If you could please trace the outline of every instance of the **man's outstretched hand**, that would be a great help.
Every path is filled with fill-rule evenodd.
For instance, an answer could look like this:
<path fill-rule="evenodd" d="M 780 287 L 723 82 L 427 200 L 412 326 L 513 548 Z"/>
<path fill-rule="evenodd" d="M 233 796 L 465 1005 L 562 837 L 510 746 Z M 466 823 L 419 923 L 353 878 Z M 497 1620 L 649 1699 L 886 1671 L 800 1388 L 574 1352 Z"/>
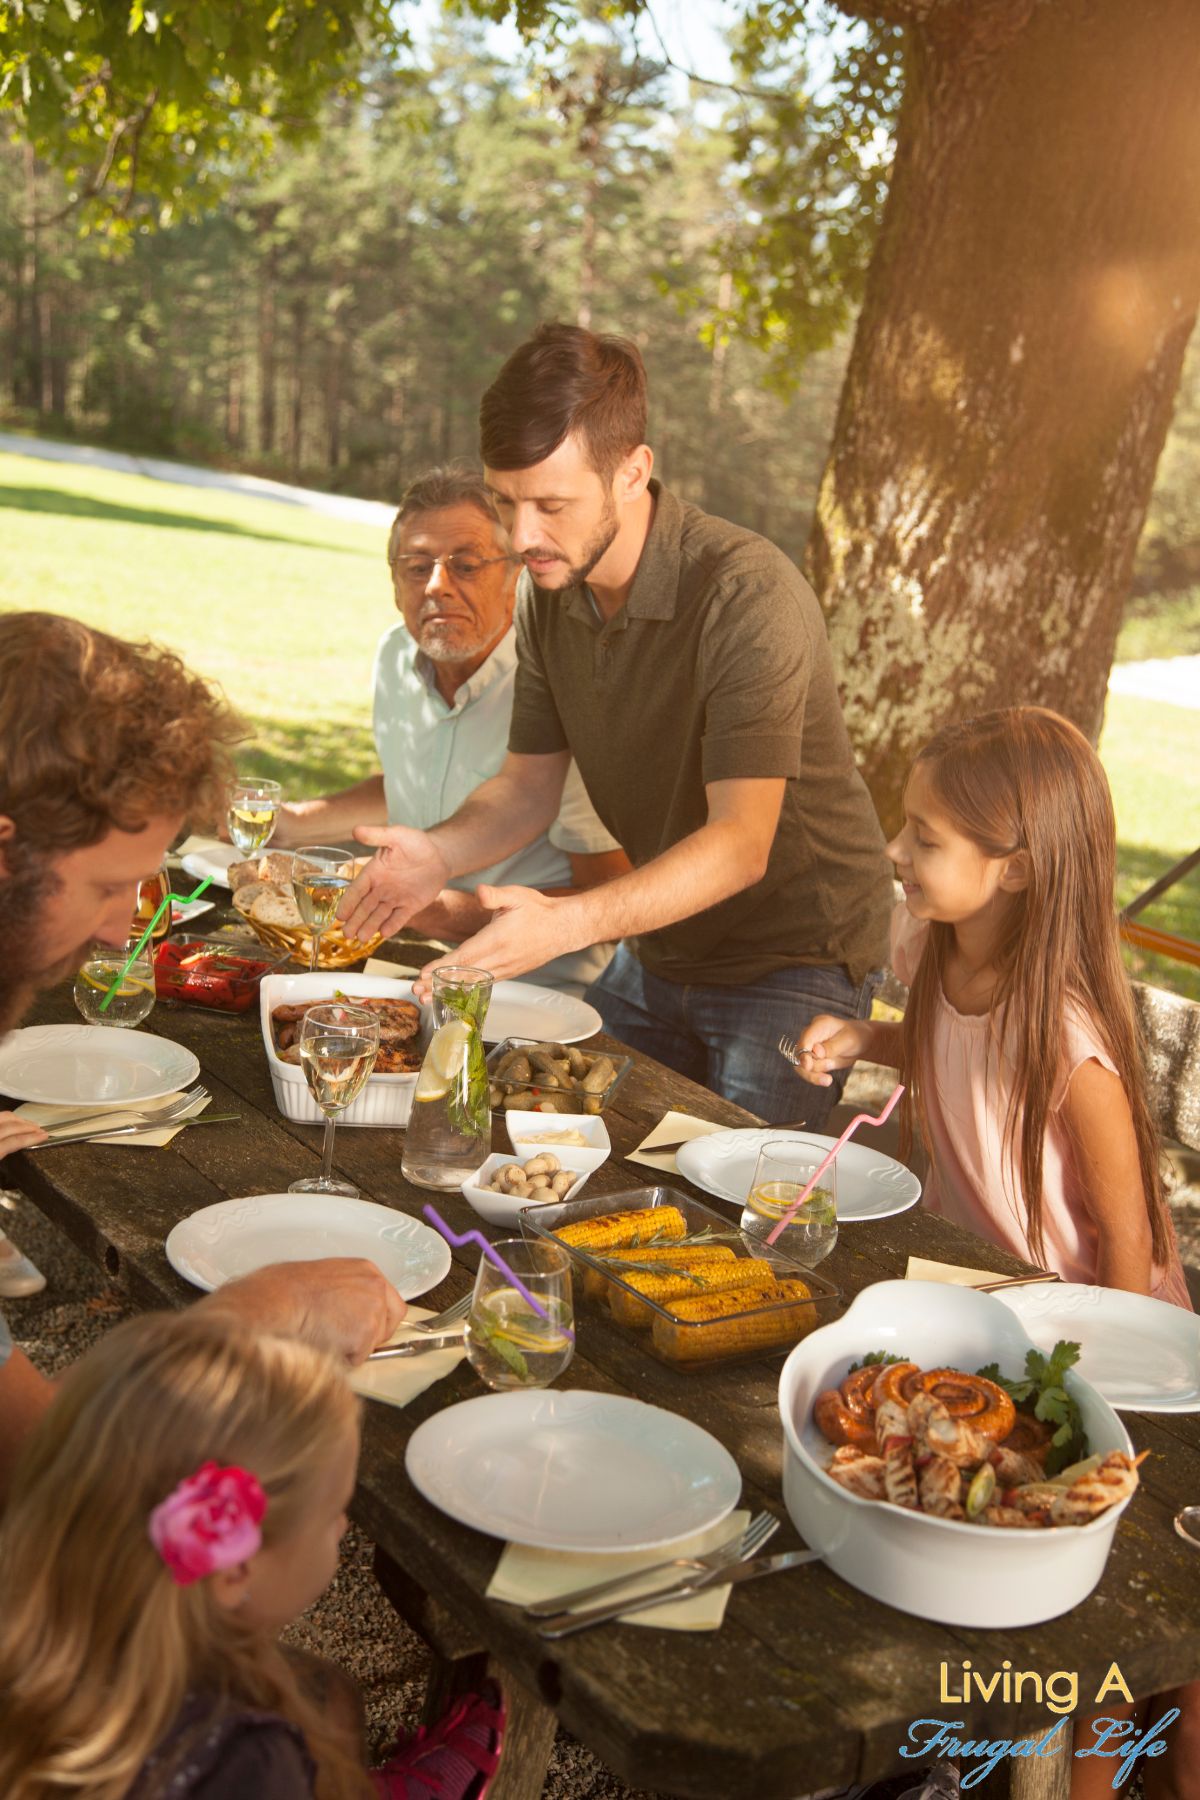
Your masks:
<path fill-rule="evenodd" d="M 446 885 L 450 869 L 428 834 L 405 826 L 374 827 L 362 826 L 355 828 L 355 839 L 378 850 L 347 891 L 337 911 L 346 936 L 364 942 L 377 934 L 386 936 L 402 928 L 415 914 L 431 903 Z"/>

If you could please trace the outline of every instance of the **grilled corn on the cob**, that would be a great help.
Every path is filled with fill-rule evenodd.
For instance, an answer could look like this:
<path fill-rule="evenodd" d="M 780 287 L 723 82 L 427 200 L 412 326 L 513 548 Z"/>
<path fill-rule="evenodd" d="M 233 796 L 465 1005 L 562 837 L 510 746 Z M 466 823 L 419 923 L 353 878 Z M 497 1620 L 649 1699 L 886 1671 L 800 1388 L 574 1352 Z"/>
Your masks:
<path fill-rule="evenodd" d="M 671 1318 L 653 1317 L 653 1343 L 657 1352 L 671 1362 L 693 1364 L 776 1347 L 796 1341 L 817 1325 L 817 1314 L 807 1284 L 796 1277 L 749 1289 L 708 1292 L 666 1302 Z"/>
<path fill-rule="evenodd" d="M 595 1300 L 609 1292 L 611 1277 L 605 1270 L 611 1266 L 612 1275 L 621 1280 L 630 1272 L 626 1265 L 633 1264 L 637 1267 L 666 1263 L 674 1267 L 686 1262 L 688 1269 L 702 1262 L 726 1262 L 735 1260 L 735 1252 L 727 1246 L 711 1245 L 686 1246 L 679 1243 L 650 1246 L 634 1246 L 592 1252 L 605 1268 L 585 1268 L 584 1273 L 584 1295 Z"/>
<path fill-rule="evenodd" d="M 772 1284 L 771 1266 L 759 1258 L 734 1256 L 731 1260 L 690 1260 L 691 1253 L 685 1253 L 672 1274 L 652 1269 L 625 1273 L 621 1278 L 624 1285 L 611 1284 L 609 1298 L 613 1317 L 623 1324 L 648 1326 L 651 1322 L 650 1311 L 643 1302 L 649 1300 L 660 1306 L 684 1297 L 715 1293 L 729 1289 L 743 1289 Z"/>
<path fill-rule="evenodd" d="M 562 1243 L 585 1251 L 600 1250 L 610 1251 L 623 1246 L 647 1245 L 650 1241 L 677 1239 L 687 1235 L 687 1225 L 683 1215 L 677 1207 L 663 1206 L 601 1215 L 561 1227 L 553 1233 Z"/>

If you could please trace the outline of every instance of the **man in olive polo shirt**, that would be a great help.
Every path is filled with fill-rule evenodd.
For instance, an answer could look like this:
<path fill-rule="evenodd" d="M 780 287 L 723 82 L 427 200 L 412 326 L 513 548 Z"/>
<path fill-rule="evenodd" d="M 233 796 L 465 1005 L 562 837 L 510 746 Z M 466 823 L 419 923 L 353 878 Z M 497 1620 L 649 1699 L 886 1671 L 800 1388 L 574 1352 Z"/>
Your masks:
<path fill-rule="evenodd" d="M 454 955 L 510 977 L 560 952 L 610 936 L 626 940 L 590 995 L 613 1034 L 774 1122 L 798 1115 L 819 1126 L 837 1091 L 802 1089 L 776 1047 L 817 1012 L 864 1016 L 885 954 L 892 885 L 879 825 L 849 749 L 820 608 L 799 571 L 768 541 L 683 503 L 653 480 L 645 432 L 645 374 L 634 346 L 558 324 L 541 328 L 505 365 L 481 406 L 482 450 L 489 488 L 531 579 L 518 608 L 519 663 L 507 762 L 453 817 L 423 834 L 395 828 L 357 833 L 381 850 L 347 898 L 342 913 L 355 935 L 398 928 L 449 876 L 489 865 L 545 827 L 573 754 L 598 815 L 632 860 L 634 871 L 591 892 L 553 900 L 524 888 L 480 886 L 478 897 L 493 919 Z"/>

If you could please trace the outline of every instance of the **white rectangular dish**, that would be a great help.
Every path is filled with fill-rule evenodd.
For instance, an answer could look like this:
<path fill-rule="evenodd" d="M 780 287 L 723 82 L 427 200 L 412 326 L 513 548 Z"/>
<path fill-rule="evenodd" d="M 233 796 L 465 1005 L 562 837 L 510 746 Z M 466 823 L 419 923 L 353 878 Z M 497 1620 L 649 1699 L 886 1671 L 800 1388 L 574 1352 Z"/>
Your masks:
<path fill-rule="evenodd" d="M 1020 1377 L 1032 1341 L 1012 1311 L 989 1295 L 937 1283 L 888 1280 L 865 1289 L 841 1319 L 812 1333 L 792 1350 L 781 1374 L 779 1401 L 784 1436 L 783 1491 L 789 1513 L 807 1543 L 849 1584 L 903 1611 L 944 1624 L 993 1628 L 1023 1627 L 1056 1618 L 1082 1602 L 1100 1581 L 1127 1498 L 1082 1526 L 1040 1530 L 1005 1530 L 931 1516 L 852 1495 L 825 1472 L 833 1450 L 812 1419 L 816 1395 L 841 1383 L 854 1361 L 881 1349 L 929 1369 L 943 1367 L 973 1372 L 994 1361 L 1007 1377 Z M 1072 1370 L 1065 1380 L 1078 1401 L 1090 1451 L 1132 1451 L 1131 1440 L 1108 1402 Z"/>
<path fill-rule="evenodd" d="M 337 971 L 263 977 L 260 989 L 260 1023 L 277 1106 L 284 1116 L 296 1122 L 323 1124 L 323 1117 L 313 1100 L 301 1067 L 281 1061 L 275 1050 L 271 1022 L 272 1009 L 279 1005 L 332 1000 L 337 992 L 348 996 L 387 997 L 414 1001 L 412 980 Z M 373 1074 L 355 1102 L 337 1118 L 339 1126 L 402 1128 L 408 1124 L 418 1074 Z M 429 1010 L 423 1007 L 419 1042 L 423 1046 L 429 1033 Z"/>

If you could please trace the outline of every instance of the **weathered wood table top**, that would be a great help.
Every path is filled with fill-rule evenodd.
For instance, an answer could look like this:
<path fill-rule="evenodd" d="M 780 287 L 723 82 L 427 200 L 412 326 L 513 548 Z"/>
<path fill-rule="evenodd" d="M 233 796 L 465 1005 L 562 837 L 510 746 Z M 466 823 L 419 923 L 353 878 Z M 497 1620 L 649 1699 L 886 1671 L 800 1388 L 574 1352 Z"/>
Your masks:
<path fill-rule="evenodd" d="M 1087 1707 L 1113 1660 L 1138 1697 L 1200 1675 L 1200 1558 L 1171 1529 L 1177 1508 L 1200 1500 L 1200 1417 L 1125 1417 L 1138 1448 L 1153 1451 L 1097 1592 L 1068 1616 L 1036 1628 L 993 1632 L 936 1626 L 874 1602 L 817 1564 L 733 1591 L 721 1631 L 693 1634 L 611 1625 L 552 1645 L 537 1637 L 517 1610 L 483 1598 L 498 1556 L 498 1541 L 453 1522 L 418 1496 L 404 1472 L 405 1445 L 416 1426 L 437 1410 L 481 1391 L 466 1362 L 406 1409 L 367 1404 L 356 1518 L 412 1585 L 547 1705 L 622 1778 L 635 1786 L 703 1800 L 768 1800 L 914 1768 L 899 1755 L 912 1721 L 933 1716 L 964 1721 L 968 1738 L 1017 1738 L 1053 1725 L 1058 1717 L 1031 1703 L 938 1702 L 942 1664 L 959 1693 L 964 1659 L 980 1670 L 1078 1671 L 1081 1706 Z M 301 1174 L 319 1172 L 320 1127 L 291 1124 L 276 1111 L 256 1011 L 239 1020 L 160 1004 L 147 1027 L 194 1050 L 218 1109 L 240 1111 L 241 1123 L 183 1132 L 168 1149 L 69 1146 L 12 1158 L 5 1171 L 141 1306 L 181 1305 L 196 1296 L 168 1265 L 162 1245 L 174 1223 L 224 1197 L 283 1190 Z M 639 1342 L 588 1311 L 564 1385 L 632 1395 L 690 1416 L 726 1445 L 744 1473 L 744 1505 L 768 1505 L 783 1517 L 777 1359 L 705 1373 L 680 1374 L 655 1361 Z M 823 1269 L 848 1298 L 873 1281 L 902 1275 L 909 1253 L 1020 1272 L 1007 1254 L 916 1208 L 890 1220 L 847 1226 Z M 640 1056 L 606 1115 L 614 1156 L 590 1179 L 592 1193 L 653 1183 L 653 1171 L 621 1160 L 670 1107 L 730 1125 L 753 1123 L 749 1114 Z M 338 1131 L 335 1165 L 371 1199 L 418 1215 L 427 1196 L 400 1175 L 401 1135 L 396 1131 L 345 1128 Z M 477 1253 L 456 1253 L 451 1273 L 423 1302 L 439 1309 L 469 1289 Z M 1014 1792 L 1050 1792 L 1048 1764 L 1011 1763 Z M 44 997 L 33 1023 L 76 1021 L 66 988 Z M 457 1229 L 481 1224 L 464 1199 L 445 1197 L 444 1214 Z M 798 1540 L 787 1519 L 771 1548 L 790 1548 Z"/>

